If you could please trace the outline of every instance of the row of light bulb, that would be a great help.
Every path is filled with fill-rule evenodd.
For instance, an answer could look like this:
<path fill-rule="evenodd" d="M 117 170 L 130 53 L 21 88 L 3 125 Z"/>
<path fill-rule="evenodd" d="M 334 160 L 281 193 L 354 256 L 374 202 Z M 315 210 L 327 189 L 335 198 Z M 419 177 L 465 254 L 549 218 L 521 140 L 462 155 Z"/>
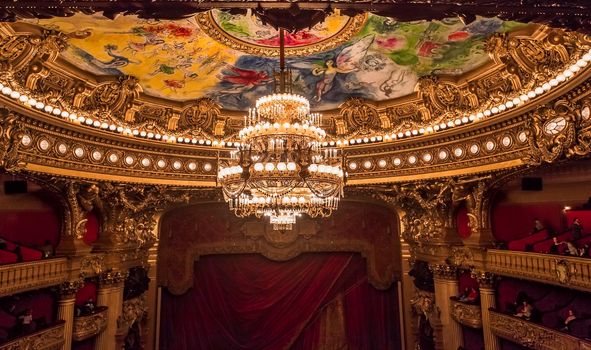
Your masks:
<path fill-rule="evenodd" d="M 282 124 L 265 122 L 266 123 L 258 123 L 254 126 L 250 126 L 242 129 L 239 133 L 239 138 L 243 139 L 247 137 L 255 136 L 258 134 L 267 134 L 270 132 L 284 132 L 304 134 L 308 133 L 312 134 L 316 134 L 320 138 L 324 138 L 326 135 L 326 131 L 321 128 L 314 125 L 310 125 L 306 123 L 302 124 L 297 123 L 291 124 L 287 122 Z"/>
<path fill-rule="evenodd" d="M 272 172 L 276 170 L 280 172 L 289 171 L 294 171 L 298 168 L 295 162 L 280 162 L 276 164 L 271 162 L 264 163 L 256 162 L 253 167 L 255 172 L 261 172 L 263 171 Z M 320 164 L 309 164 L 308 169 L 309 173 L 330 174 L 340 177 L 344 177 L 344 172 L 339 166 L 335 166 Z M 243 173 L 244 169 L 238 165 L 222 168 L 221 167 L 218 173 L 218 178 L 223 178 Z"/>
<path fill-rule="evenodd" d="M 333 141 L 323 143 L 323 146 L 336 146 L 343 147 L 350 145 L 396 140 L 440 131 L 483 119 L 515 107 L 542 95 L 571 78 L 591 62 L 591 49 L 576 62 L 555 77 L 526 93 L 486 110 L 443 123 L 417 129 L 403 131 L 396 133 Z M 0 92 L 26 106 L 37 109 L 51 115 L 64 118 L 74 123 L 119 133 L 124 135 L 144 138 L 167 142 L 222 147 L 231 147 L 236 143 L 214 140 L 185 137 L 178 137 L 171 135 L 164 135 L 143 130 L 139 130 L 99 121 L 46 104 L 0 83 Z M 282 94 L 276 94 L 269 96 L 264 96 L 257 100 L 257 104 L 264 98 L 275 98 L 309 102 L 303 97 L 298 95 L 286 94 L 282 97 L 272 97 Z M 289 126 L 265 123 L 261 126 L 262 130 L 273 128 L 279 130 L 282 126 L 286 129 L 296 128 L 297 123 Z M 322 137 L 326 136 L 326 132 L 320 128 L 313 126 L 308 126 L 309 130 L 314 130 Z M 252 126 L 241 130 L 241 138 L 255 130 Z M 301 128 L 306 129 L 305 123 Z"/>
<path fill-rule="evenodd" d="M 380 135 L 375 135 L 370 137 L 356 138 L 326 142 L 321 145 L 326 146 L 342 146 L 370 143 L 384 141 L 392 141 L 398 139 L 407 138 L 436 132 L 473 122 L 492 116 L 518 106 L 544 94 L 571 78 L 578 72 L 587 66 L 591 60 L 591 49 L 573 64 L 562 72 L 546 82 L 526 93 L 508 100 L 498 105 L 486 110 L 456 119 L 422 128 Z"/>
<path fill-rule="evenodd" d="M 157 133 L 141 130 L 133 129 L 114 124 L 111 124 L 73 113 L 61 109 L 37 100 L 15 90 L 10 87 L 0 83 L 0 92 L 5 95 L 19 102 L 28 107 L 36 109 L 56 117 L 61 117 L 74 123 L 119 133 L 124 135 L 144 138 L 168 142 L 210 146 L 219 147 L 224 147 L 227 143 L 223 141 L 204 139 L 200 139 L 188 137 L 177 137 L 173 135 L 164 135 Z"/>

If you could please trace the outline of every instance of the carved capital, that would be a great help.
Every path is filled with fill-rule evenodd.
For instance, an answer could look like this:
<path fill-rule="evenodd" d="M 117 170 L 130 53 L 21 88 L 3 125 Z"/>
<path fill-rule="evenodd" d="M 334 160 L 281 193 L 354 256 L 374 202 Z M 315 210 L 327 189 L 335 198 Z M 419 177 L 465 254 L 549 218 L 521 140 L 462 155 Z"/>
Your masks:
<path fill-rule="evenodd" d="M 59 290 L 58 288 L 59 295 L 62 300 L 70 299 L 74 298 L 78 290 L 84 286 L 84 281 L 80 279 L 79 280 L 69 281 L 64 282 L 58 286 Z"/>
<path fill-rule="evenodd" d="M 103 288 L 107 287 L 115 286 L 122 283 L 125 279 L 125 274 L 120 271 L 108 271 L 101 273 L 99 276 L 99 285 Z"/>
<path fill-rule="evenodd" d="M 471 272 L 471 276 L 477 280 L 479 284 L 480 288 L 493 289 L 495 288 L 496 281 L 498 280 L 498 276 L 490 272 L 475 270 L 474 268 Z"/>
<path fill-rule="evenodd" d="M 457 267 L 453 266 L 454 265 L 442 264 L 435 264 L 433 265 L 429 265 L 430 270 L 433 272 L 435 278 L 449 280 L 457 280 Z"/>

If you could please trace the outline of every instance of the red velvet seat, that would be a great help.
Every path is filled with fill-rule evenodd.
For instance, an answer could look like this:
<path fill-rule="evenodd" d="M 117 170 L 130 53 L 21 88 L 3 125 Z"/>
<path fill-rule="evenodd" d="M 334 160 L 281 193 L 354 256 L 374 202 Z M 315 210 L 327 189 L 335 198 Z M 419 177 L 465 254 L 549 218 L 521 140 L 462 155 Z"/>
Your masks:
<path fill-rule="evenodd" d="M 508 243 L 508 249 L 518 251 L 526 251 L 528 246 L 547 239 L 548 237 L 548 233 L 546 229 L 526 237 L 516 240 L 512 241 Z"/>
<path fill-rule="evenodd" d="M 9 329 L 13 328 L 17 323 L 17 318 L 14 316 L 2 310 L 0 310 L 0 328 Z"/>
<path fill-rule="evenodd" d="M 32 261 L 41 260 L 43 256 L 43 252 L 39 250 L 23 246 L 20 247 L 21 251 L 22 261 L 26 262 L 28 261 Z"/>
<path fill-rule="evenodd" d="M 548 239 L 537 243 L 533 245 L 533 249 L 532 249 L 534 252 L 543 253 L 549 252 L 551 248 L 554 243 L 553 239 Z M 558 242 L 567 241 L 572 241 L 573 237 L 571 232 L 566 232 L 556 237 L 558 241 Z"/>
<path fill-rule="evenodd" d="M 0 265 L 3 264 L 9 264 L 18 262 L 18 258 L 16 254 L 15 253 L 3 250 L 0 250 Z"/>

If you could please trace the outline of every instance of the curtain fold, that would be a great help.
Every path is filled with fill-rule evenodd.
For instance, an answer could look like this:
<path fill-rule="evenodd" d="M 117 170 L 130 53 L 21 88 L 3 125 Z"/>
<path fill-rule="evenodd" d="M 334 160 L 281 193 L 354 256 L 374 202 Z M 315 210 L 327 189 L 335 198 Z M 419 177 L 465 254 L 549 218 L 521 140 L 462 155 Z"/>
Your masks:
<path fill-rule="evenodd" d="M 331 346 L 339 342 L 346 343 L 351 339 L 343 333 L 349 330 L 347 310 L 354 304 L 365 304 L 368 300 L 356 299 L 371 296 L 365 289 L 349 297 L 346 293 L 354 286 L 368 285 L 366 276 L 364 259 L 357 254 L 346 253 L 306 254 L 286 262 L 275 262 L 258 255 L 228 255 L 202 257 L 195 267 L 195 287 L 179 297 L 164 292 L 162 301 L 161 350 L 220 349 L 339 349 Z M 369 316 L 358 310 L 354 316 L 365 319 Z M 384 328 L 398 330 L 398 324 L 390 324 Z M 395 309 L 385 309 L 384 313 L 396 313 Z M 365 321 L 356 321 L 355 328 Z M 367 327 L 362 325 L 357 331 L 362 331 Z M 395 334 L 380 334 L 396 338 Z M 396 349 L 396 347 L 383 347 L 382 349 Z M 392 299 L 397 300 L 395 295 L 389 295 Z M 390 344 L 387 340 L 379 344 Z M 382 317 L 382 321 L 386 321 L 387 317 Z"/>

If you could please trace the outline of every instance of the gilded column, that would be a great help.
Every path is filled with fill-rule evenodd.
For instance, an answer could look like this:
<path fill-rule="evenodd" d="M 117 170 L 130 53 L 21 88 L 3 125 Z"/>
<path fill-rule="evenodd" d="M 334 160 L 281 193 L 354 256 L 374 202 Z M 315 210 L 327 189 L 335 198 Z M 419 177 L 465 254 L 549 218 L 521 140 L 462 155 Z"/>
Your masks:
<path fill-rule="evenodd" d="M 490 316 L 489 308 L 496 308 L 495 291 L 495 282 L 496 276 L 489 272 L 473 271 L 472 273 L 473 277 L 477 279 L 479 283 L 479 287 L 481 304 L 481 308 L 484 342 L 485 348 L 488 350 L 500 350 L 500 343 L 498 337 L 493 334 L 491 328 L 489 314 Z"/>
<path fill-rule="evenodd" d="M 445 264 L 437 264 L 430 267 L 434 275 L 435 301 L 440 313 L 440 318 L 442 329 L 443 348 L 446 350 L 454 350 L 463 345 L 463 332 L 460 324 L 451 317 L 450 304 L 450 297 L 458 295 L 458 288 L 457 269 L 453 266 Z"/>
<path fill-rule="evenodd" d="M 108 306 L 107 317 L 107 325 L 104 331 L 99 334 L 95 342 L 95 350 L 116 350 L 116 342 L 117 322 L 122 310 L 123 298 L 123 283 L 124 277 L 122 273 L 117 271 L 111 271 L 103 273 L 99 277 L 99 287 L 97 291 L 97 306 Z"/>
<path fill-rule="evenodd" d="M 60 297 L 58 302 L 57 319 L 65 321 L 64 343 L 61 349 L 64 350 L 70 350 L 72 346 L 73 323 L 74 319 L 75 301 L 76 292 L 82 287 L 83 283 L 81 280 L 71 281 L 62 283 L 59 287 L 59 295 Z"/>

